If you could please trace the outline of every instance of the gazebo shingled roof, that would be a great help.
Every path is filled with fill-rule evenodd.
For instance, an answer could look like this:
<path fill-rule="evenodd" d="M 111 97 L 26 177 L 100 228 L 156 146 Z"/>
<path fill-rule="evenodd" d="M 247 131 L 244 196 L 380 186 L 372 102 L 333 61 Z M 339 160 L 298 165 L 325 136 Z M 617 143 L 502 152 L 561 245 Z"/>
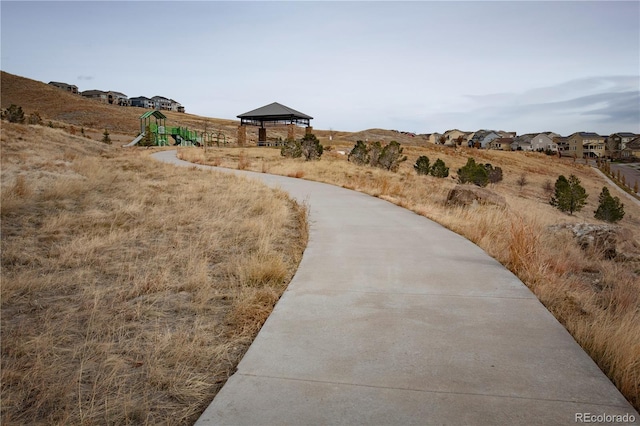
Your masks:
<path fill-rule="evenodd" d="M 294 124 L 310 126 L 310 120 L 314 118 L 312 117 L 276 102 L 273 103 L 237 116 L 237 117 L 241 119 L 241 125 L 256 125 L 264 128 L 264 123 L 275 124 Z"/>

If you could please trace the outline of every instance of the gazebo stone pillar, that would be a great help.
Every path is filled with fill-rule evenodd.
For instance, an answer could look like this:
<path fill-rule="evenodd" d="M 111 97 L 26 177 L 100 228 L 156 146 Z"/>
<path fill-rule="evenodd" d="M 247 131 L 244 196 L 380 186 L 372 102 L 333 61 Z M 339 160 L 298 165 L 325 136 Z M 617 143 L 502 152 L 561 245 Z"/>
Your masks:
<path fill-rule="evenodd" d="M 260 127 L 259 130 L 258 140 L 258 144 L 259 146 L 263 146 L 267 144 L 267 129 L 263 127 Z"/>
<path fill-rule="evenodd" d="M 246 144 L 246 125 L 242 125 L 238 126 L 237 138 L 237 142 L 238 146 L 245 146 Z"/>
<path fill-rule="evenodd" d="M 288 124 L 287 127 L 287 139 L 290 140 L 294 140 L 295 138 L 295 128 L 296 128 L 295 124 Z"/>
<path fill-rule="evenodd" d="M 312 126 L 307 126 L 305 129 L 305 135 L 309 135 L 312 134 L 313 128 Z"/>

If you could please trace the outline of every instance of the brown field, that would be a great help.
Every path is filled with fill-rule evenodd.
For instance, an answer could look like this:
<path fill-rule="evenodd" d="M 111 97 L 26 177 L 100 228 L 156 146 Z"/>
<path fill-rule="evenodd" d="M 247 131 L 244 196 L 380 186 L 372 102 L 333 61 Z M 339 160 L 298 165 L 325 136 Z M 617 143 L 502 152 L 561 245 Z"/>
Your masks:
<path fill-rule="evenodd" d="M 306 209 L 293 203 L 285 194 L 252 181 L 210 172 L 178 168 L 149 160 L 146 150 L 118 149 L 56 129 L 2 122 L 1 139 L 2 299 L 1 388 L 2 424 L 193 424 L 234 369 L 295 272 L 306 243 Z"/>
<path fill-rule="evenodd" d="M 619 225 L 618 257 L 612 260 L 606 259 L 599 253 L 583 251 L 568 232 L 550 231 L 548 226 L 562 223 L 603 223 L 592 218 L 602 186 L 609 186 L 612 194 L 619 195 L 590 167 L 537 153 L 488 151 L 463 148 L 457 149 L 431 145 L 404 147 L 408 158 L 396 173 L 350 163 L 338 151 L 350 149 L 353 145 L 338 138 L 320 161 L 314 162 L 282 158 L 276 148 L 208 148 L 206 152 L 199 148 L 181 148 L 178 156 L 191 162 L 252 170 L 326 182 L 370 194 L 400 205 L 436 221 L 473 241 L 522 279 L 590 355 L 636 408 L 640 409 L 640 206 L 623 198 L 626 214 Z M 508 204 L 508 209 L 484 206 L 466 208 L 445 206 L 447 192 L 456 185 L 453 177 L 470 156 L 479 161 L 503 168 L 504 180 L 487 188 L 504 196 Z M 553 184 L 560 174 L 578 176 L 589 195 L 588 204 L 580 211 L 571 216 L 561 212 L 548 204 L 549 194 L 543 189 L 547 180 Z M 417 175 L 412 167 L 419 155 L 427 155 L 432 163 L 439 157 L 450 167 L 450 177 L 445 179 Z M 522 175 L 526 176 L 527 184 L 521 188 L 516 182 Z"/>
<path fill-rule="evenodd" d="M 270 276 L 270 262 L 263 262 L 264 268 L 231 263 L 256 257 L 214 250 L 207 259 L 229 255 L 207 269 L 188 255 L 212 243 L 199 233 L 205 223 L 216 223 L 217 196 L 224 197 L 209 180 L 231 189 L 232 181 L 194 170 L 180 171 L 164 165 L 149 166 L 142 149 L 122 150 L 78 138 L 81 127 L 95 142 L 106 127 L 115 141 L 128 142 L 138 133 L 140 109 L 101 105 L 43 84 L 2 72 L 2 108 L 14 102 L 29 112 L 36 111 L 60 129 L 3 125 L 2 156 L 2 351 L 2 416 L 14 423 L 25 423 L 20 411 L 6 411 L 20 400 L 31 401 L 30 414 L 36 423 L 48 423 L 47 410 L 60 404 L 57 423 L 156 423 L 164 414 L 164 403 L 177 413 L 169 423 L 188 423 L 207 405 L 177 409 L 173 405 L 183 390 L 187 398 L 212 384 L 169 363 L 168 371 L 158 371 L 160 353 L 181 362 L 207 363 L 212 359 L 224 363 L 220 374 L 208 363 L 209 375 L 222 378 L 233 368 L 234 345 L 205 356 L 212 328 L 218 337 L 235 331 L 244 337 L 244 321 L 231 320 L 229 314 L 203 314 L 212 307 L 184 294 L 197 289 L 205 278 L 217 282 L 221 270 L 226 277 Z M 426 216 L 469 238 L 519 276 L 572 334 L 635 407 L 640 410 L 640 208 L 623 198 L 626 216 L 620 223 L 619 257 L 608 261 L 598 253 L 582 251 L 569 233 L 549 231 L 548 226 L 563 223 L 600 223 L 592 217 L 600 190 L 606 183 L 590 167 L 535 153 L 485 151 L 446 148 L 388 130 L 371 129 L 356 133 L 313 130 L 324 146 L 332 146 L 317 163 L 282 158 L 276 148 L 180 148 L 179 156 L 190 161 L 327 182 L 383 198 Z M 456 180 L 416 175 L 412 167 L 419 155 L 444 159 L 453 176 L 470 156 L 503 168 L 505 180 L 488 188 L 507 199 L 508 209 L 480 206 L 463 209 L 445 206 L 444 199 Z M 402 142 L 409 157 L 397 173 L 352 165 L 337 151 L 348 151 L 358 139 Z M 548 205 L 549 194 L 542 188 L 561 174 L 578 176 L 589 194 L 587 207 L 571 217 Z M 168 112 L 168 124 L 223 131 L 233 144 L 238 122 Z M 299 242 L 302 213 L 281 195 L 283 204 L 290 206 L 289 238 Z M 43 368 L 55 359 L 72 383 L 68 389 L 60 390 L 66 382 Z M 233 233 L 227 223 L 224 236 L 243 244 L 255 230 L 240 226 L 243 237 Z M 170 328 L 166 324 L 184 302 L 196 303 L 185 309 L 187 317 Z M 97 290 L 81 289 L 90 299 L 80 301 L 74 278 Z M 5 349 L 11 349 L 17 341 L 8 362 L 26 361 L 5 371 Z M 286 137 L 286 128 L 269 129 L 268 138 Z M 73 310 L 58 312 L 60 301 L 74 300 Z M 188 290 L 176 287 L 177 277 L 188 278 Z M 230 299 L 215 293 L 207 299 L 232 304 Z M 265 197 L 258 191 L 243 199 L 244 203 Z M 228 219 L 237 226 L 245 206 Z M 83 340 L 79 350 L 67 343 L 79 336 Z M 168 392 L 158 397 L 160 409 L 151 403 L 159 389 Z M 44 318 L 33 331 L 24 322 Z M 5 140 L 11 140 L 13 152 L 5 157 Z M 155 274 L 143 267 L 148 264 L 164 268 Z M 529 183 L 521 188 L 515 181 L 524 174 Z M 247 140 L 257 139 L 256 130 L 250 128 Z M 133 384 L 142 377 L 156 378 L 152 381 Z M 115 409 L 113 397 L 120 398 L 120 411 Z M 131 272 L 142 267 L 143 279 Z M 203 215 L 199 223 L 188 211 Z M 157 242 L 172 249 L 160 252 Z M 257 308 L 264 319 L 269 309 Z M 186 248 L 185 234 L 194 236 Z M 175 213 L 175 205 L 190 206 Z M 191 349 L 176 355 L 181 345 Z M 171 334 L 180 327 L 188 334 Z M 160 379 L 168 374 L 173 385 Z M 111 318 L 106 325 L 95 318 Z M 140 387 L 151 391 L 143 397 Z M 249 337 L 237 338 L 248 345 Z M 137 332 L 136 320 L 144 325 Z M 99 238 L 87 237 L 98 231 Z M 203 329 L 206 336 L 195 337 Z"/>

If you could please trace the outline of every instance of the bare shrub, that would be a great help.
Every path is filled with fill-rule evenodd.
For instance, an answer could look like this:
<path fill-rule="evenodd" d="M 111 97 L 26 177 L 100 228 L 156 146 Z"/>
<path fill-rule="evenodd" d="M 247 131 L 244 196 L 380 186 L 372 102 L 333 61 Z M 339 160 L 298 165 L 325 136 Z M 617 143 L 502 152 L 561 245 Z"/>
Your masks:
<path fill-rule="evenodd" d="M 238 162 L 237 169 L 240 170 L 246 170 L 249 166 L 250 168 L 251 163 L 247 156 L 245 152 L 241 152 L 238 158 Z"/>
<path fill-rule="evenodd" d="M 526 186 L 529 182 L 526 175 L 525 174 L 521 174 L 519 178 L 516 181 L 516 183 L 521 190 Z"/>

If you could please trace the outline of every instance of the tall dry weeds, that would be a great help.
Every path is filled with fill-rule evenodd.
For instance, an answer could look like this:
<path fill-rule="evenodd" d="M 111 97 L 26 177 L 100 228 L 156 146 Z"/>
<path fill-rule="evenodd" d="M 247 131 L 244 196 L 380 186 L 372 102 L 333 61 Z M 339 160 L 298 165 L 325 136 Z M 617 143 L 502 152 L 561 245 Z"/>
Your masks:
<path fill-rule="evenodd" d="M 50 128 L 2 125 L 2 279 L 1 406 L 2 424 L 193 424 L 232 371 L 292 277 L 306 242 L 306 207 L 296 205 L 282 192 L 273 191 L 257 183 L 223 174 L 177 168 L 156 163 L 138 151 L 122 151 Z"/>

